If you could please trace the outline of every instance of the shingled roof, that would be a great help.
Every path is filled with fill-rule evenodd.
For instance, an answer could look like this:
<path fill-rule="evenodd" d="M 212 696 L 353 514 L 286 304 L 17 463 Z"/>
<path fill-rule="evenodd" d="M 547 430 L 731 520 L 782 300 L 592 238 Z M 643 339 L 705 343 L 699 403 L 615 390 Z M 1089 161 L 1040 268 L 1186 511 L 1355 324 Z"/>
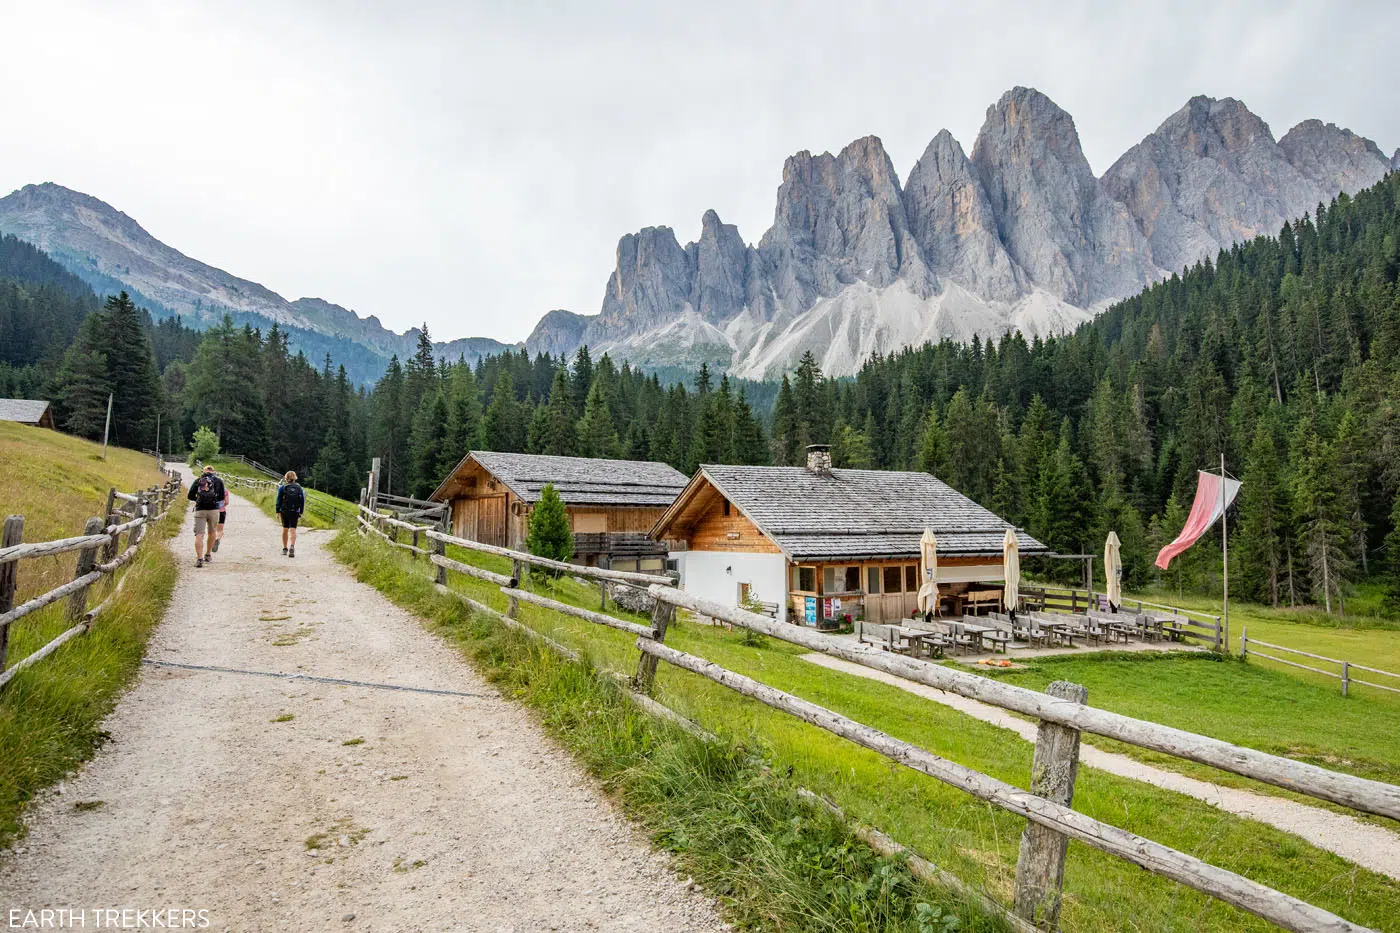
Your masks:
<path fill-rule="evenodd" d="M 474 461 L 503 484 L 522 501 L 529 504 L 536 503 L 545 484 L 553 484 L 565 504 L 613 507 L 665 508 L 669 506 L 685 486 L 688 478 L 666 463 L 475 451 L 467 455 L 431 496 L 434 502 L 450 498 L 448 491 L 454 477 Z"/>
<path fill-rule="evenodd" d="M 686 493 L 707 481 L 746 516 L 792 560 L 918 557 L 921 533 L 929 527 L 937 537 L 939 554 L 951 556 L 1001 555 L 1005 531 L 1013 526 L 928 473 L 841 469 L 820 472 L 801 467 L 703 465 Z M 1020 529 L 1015 529 L 1022 555 L 1049 553 L 1047 547 Z M 683 495 L 652 531 L 656 537 L 680 511 L 688 495 Z"/>
<path fill-rule="evenodd" d="M 18 422 L 28 424 L 40 424 L 49 408 L 50 402 L 42 400 L 16 399 L 0 399 L 0 421 Z"/>

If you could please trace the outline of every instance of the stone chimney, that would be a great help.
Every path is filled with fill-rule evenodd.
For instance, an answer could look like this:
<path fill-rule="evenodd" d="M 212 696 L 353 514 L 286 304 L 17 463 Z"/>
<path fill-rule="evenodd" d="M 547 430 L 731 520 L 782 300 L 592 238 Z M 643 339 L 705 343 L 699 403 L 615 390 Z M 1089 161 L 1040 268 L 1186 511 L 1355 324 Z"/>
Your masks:
<path fill-rule="evenodd" d="M 807 457 L 807 467 L 809 471 L 822 475 L 830 475 L 832 468 L 832 463 L 829 444 L 813 444 L 806 447 Z"/>

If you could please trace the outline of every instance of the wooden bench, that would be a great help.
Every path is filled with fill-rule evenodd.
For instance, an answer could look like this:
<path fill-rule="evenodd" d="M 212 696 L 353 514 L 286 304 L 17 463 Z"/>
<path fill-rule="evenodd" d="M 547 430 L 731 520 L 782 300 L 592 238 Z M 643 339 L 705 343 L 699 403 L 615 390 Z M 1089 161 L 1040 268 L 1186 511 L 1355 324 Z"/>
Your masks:
<path fill-rule="evenodd" d="M 963 596 L 963 606 L 965 614 L 969 608 L 975 613 L 978 609 L 985 607 L 993 607 L 1000 608 L 1003 594 L 1001 590 L 979 590 L 966 592 Z"/>

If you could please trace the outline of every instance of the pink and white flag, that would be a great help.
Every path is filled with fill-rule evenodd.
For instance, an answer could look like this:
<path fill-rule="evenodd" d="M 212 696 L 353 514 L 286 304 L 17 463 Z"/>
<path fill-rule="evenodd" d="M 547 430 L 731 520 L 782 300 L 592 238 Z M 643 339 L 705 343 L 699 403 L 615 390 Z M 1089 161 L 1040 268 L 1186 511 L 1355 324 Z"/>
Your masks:
<path fill-rule="evenodd" d="M 1158 553 L 1155 563 L 1161 570 L 1166 570 L 1171 560 L 1186 550 L 1219 520 L 1237 495 L 1241 485 L 1240 481 L 1224 477 L 1224 496 L 1221 495 L 1222 476 L 1198 470 L 1198 486 L 1194 501 L 1186 523 L 1177 538 Z"/>

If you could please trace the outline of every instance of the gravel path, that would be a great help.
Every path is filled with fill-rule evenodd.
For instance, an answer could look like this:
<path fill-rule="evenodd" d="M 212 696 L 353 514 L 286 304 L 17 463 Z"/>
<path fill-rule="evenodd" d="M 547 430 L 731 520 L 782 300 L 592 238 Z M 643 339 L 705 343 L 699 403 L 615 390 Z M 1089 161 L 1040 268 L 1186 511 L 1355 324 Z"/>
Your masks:
<path fill-rule="evenodd" d="M 522 933 L 599 930 L 655 933 L 722 930 L 710 899 L 681 880 L 523 709 L 501 698 L 455 652 L 373 589 L 357 582 L 323 548 L 329 532 L 302 532 L 295 560 L 281 557 L 277 526 L 248 502 L 235 498 L 225 539 L 211 567 L 194 569 L 190 518 L 174 546 L 183 568 L 169 611 L 148 648 L 148 661 L 316 676 L 452 692 L 424 693 L 149 664 L 106 724 L 112 739 L 83 771 L 30 809 L 28 837 L 0 858 L 0 909 L 159 907 L 206 910 L 211 930 L 441 930 Z"/>
<path fill-rule="evenodd" d="M 1081 764 L 1193 797 L 1232 814 L 1262 822 L 1298 836 L 1320 849 L 1325 849 L 1366 868 L 1400 880 L 1400 837 L 1384 828 L 1347 815 L 1285 799 L 1221 786 L 1149 765 L 1126 756 L 1082 744 L 1080 752 Z M 812 653 L 801 656 L 804 660 L 834 670 L 893 685 L 908 692 L 955 709 L 977 719 L 1009 730 L 1034 743 L 1038 726 L 997 707 L 822 654 Z"/>

